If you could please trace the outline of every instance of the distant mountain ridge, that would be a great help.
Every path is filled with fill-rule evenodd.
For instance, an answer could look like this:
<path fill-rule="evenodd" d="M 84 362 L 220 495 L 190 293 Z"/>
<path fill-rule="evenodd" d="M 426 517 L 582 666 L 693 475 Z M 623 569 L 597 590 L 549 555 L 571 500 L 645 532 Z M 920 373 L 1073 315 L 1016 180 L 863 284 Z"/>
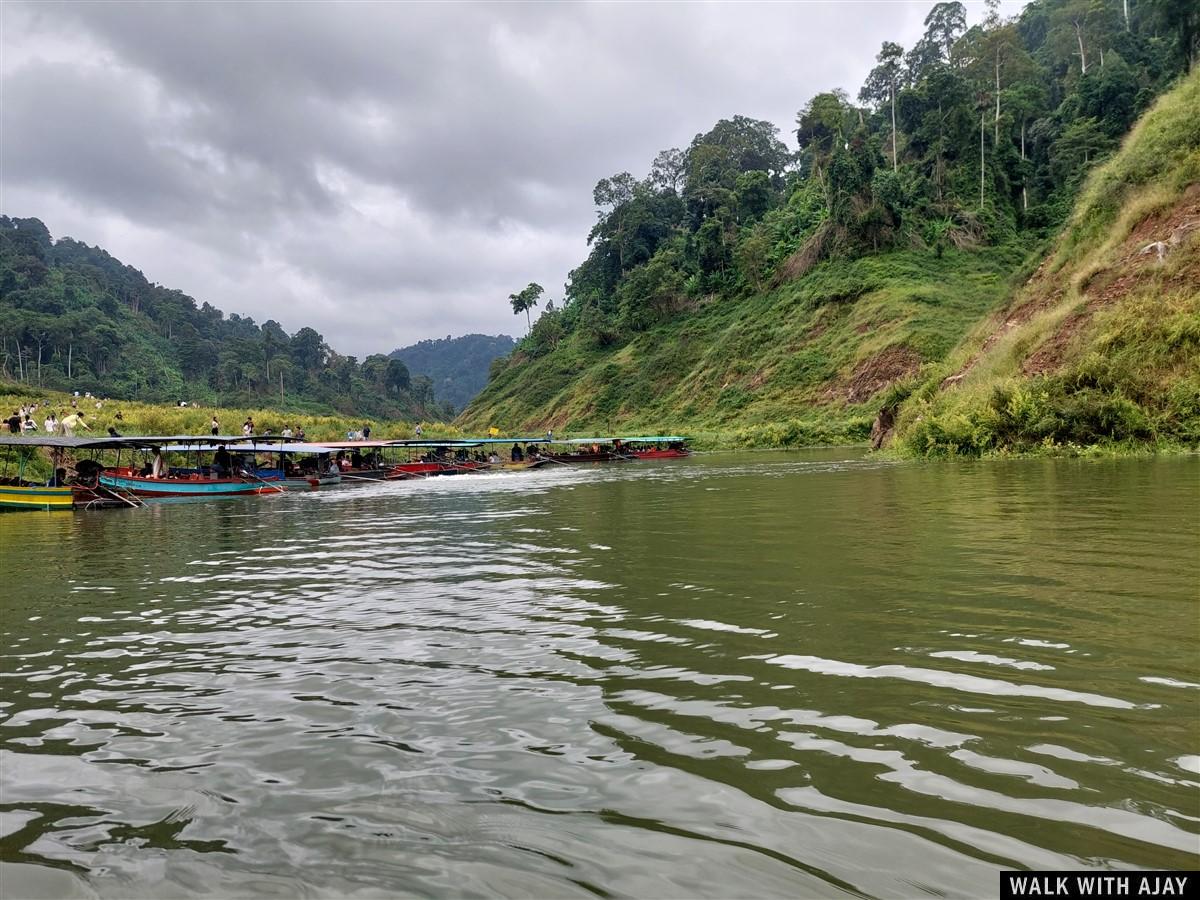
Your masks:
<path fill-rule="evenodd" d="M 468 334 L 463 336 L 424 340 L 410 346 L 394 350 L 389 356 L 404 363 L 414 376 L 427 376 L 432 382 L 434 392 L 439 401 L 451 404 L 457 411 L 462 409 L 486 386 L 492 362 L 511 353 L 516 345 L 515 339 L 507 335 Z"/>

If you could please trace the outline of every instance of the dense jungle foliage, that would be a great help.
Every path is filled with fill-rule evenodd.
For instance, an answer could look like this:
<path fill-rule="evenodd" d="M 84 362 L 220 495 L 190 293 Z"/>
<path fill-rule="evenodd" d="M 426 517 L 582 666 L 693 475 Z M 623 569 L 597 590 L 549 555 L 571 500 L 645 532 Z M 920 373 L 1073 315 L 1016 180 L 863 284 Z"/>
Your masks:
<path fill-rule="evenodd" d="M 736 116 L 721 121 L 686 147 L 659 152 L 644 179 L 625 172 L 600 180 L 593 195 L 599 217 L 589 236 L 590 254 L 570 275 L 560 304 L 548 303 L 512 356 L 493 365 L 492 381 L 460 419 L 470 425 L 589 427 L 650 426 L 747 431 L 751 443 L 864 438 L 879 404 L 873 396 L 927 364 L 941 362 L 980 320 L 1009 296 L 1063 225 L 1090 170 L 1112 155 L 1135 120 L 1193 64 L 1200 34 L 1200 7 L 1180 0 L 1035 0 L 1009 20 L 990 2 L 983 22 L 969 28 L 962 2 L 938 2 L 925 18 L 926 33 L 909 49 L 886 41 L 856 99 L 837 89 L 818 94 L 799 108 L 791 151 L 772 123 Z"/>
<path fill-rule="evenodd" d="M 287 409 L 413 419 L 442 417 L 445 409 L 436 401 L 429 377 L 412 377 L 404 363 L 381 353 L 362 360 L 336 353 L 316 330 L 305 326 L 291 336 L 273 319 L 259 325 L 251 318 L 225 313 L 206 302 L 200 305 L 184 293 L 150 283 L 141 272 L 99 249 L 65 237 L 55 242 L 41 220 L 0 217 L 0 379 L 28 388 L 75 390 L 144 401 L 187 401 L 212 406 L 273 406 Z"/>

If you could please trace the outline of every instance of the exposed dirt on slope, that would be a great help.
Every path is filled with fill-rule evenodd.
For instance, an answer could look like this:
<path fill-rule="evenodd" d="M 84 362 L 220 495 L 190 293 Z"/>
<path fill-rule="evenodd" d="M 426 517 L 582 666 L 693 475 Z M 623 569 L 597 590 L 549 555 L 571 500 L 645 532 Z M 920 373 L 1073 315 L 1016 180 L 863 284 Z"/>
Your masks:
<path fill-rule="evenodd" d="M 1022 374 L 1033 376 L 1053 372 L 1063 365 L 1067 350 L 1078 333 L 1090 322 L 1097 312 L 1121 300 L 1176 251 L 1190 252 L 1191 256 L 1162 283 L 1163 293 L 1200 283 L 1200 263 L 1190 245 L 1191 235 L 1200 230 L 1200 184 L 1189 188 L 1174 207 L 1146 217 L 1131 232 L 1120 248 L 1115 264 L 1090 275 L 1082 291 L 1088 301 L 1082 309 L 1064 319 L 1056 331 L 1022 363 Z"/>
<path fill-rule="evenodd" d="M 1200 230 L 1200 184 L 1187 189 L 1177 203 L 1171 207 L 1149 215 L 1139 222 L 1113 254 L 1112 264 L 1092 274 L 1080 289 L 1086 303 L 1082 309 L 1064 319 L 1056 331 L 1025 360 L 1021 370 L 1027 375 L 1045 374 L 1061 366 L 1071 342 L 1097 311 L 1122 299 L 1167 257 L 1189 243 L 1193 233 Z M 1047 271 L 1052 257 L 1048 257 L 1023 286 L 1022 294 L 1034 297 L 1019 307 L 1003 311 L 995 320 L 995 326 L 979 349 L 958 372 L 943 380 L 941 387 L 945 389 L 959 383 L 1001 339 L 1039 314 L 1058 305 L 1067 294 L 1067 286 L 1061 273 Z M 1184 265 L 1163 287 L 1167 290 L 1197 281 L 1196 266 Z"/>
<path fill-rule="evenodd" d="M 848 404 L 857 404 L 867 400 L 897 381 L 916 373 L 922 362 L 921 357 L 911 348 L 901 345 L 894 345 L 860 362 L 846 378 L 832 384 L 822 392 L 821 399 L 828 401 L 840 400 Z"/>

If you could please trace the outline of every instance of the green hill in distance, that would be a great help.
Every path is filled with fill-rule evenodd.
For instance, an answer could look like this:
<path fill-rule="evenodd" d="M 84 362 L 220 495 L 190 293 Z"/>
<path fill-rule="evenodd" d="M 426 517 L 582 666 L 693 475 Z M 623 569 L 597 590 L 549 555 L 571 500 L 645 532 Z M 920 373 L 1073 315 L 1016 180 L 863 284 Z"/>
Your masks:
<path fill-rule="evenodd" d="M 39 219 L 0 217 L 0 378 L 16 394 L 43 388 L 86 391 L 117 398 L 169 403 L 184 400 L 211 406 L 250 406 L 404 419 L 438 418 L 432 386 L 428 378 L 412 378 L 403 363 L 378 353 L 361 361 L 335 352 L 318 332 L 307 326 L 290 335 L 275 320 L 257 324 L 252 318 L 225 313 L 206 302 L 199 304 L 183 292 L 150 283 L 140 271 L 103 251 L 67 237 L 55 241 Z"/>
<path fill-rule="evenodd" d="M 455 410 L 462 410 L 486 385 L 491 365 L 495 359 L 508 355 L 516 345 L 515 339 L 507 335 L 468 334 L 459 337 L 425 340 L 390 352 L 389 358 L 401 360 L 413 375 L 429 377 L 438 402 L 450 405 Z"/>

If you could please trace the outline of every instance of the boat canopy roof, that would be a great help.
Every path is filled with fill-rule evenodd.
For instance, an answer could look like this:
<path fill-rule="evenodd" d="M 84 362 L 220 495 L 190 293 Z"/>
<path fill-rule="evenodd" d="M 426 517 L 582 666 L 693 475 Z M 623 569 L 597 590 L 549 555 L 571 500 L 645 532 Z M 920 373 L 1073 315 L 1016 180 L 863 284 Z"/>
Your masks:
<path fill-rule="evenodd" d="M 683 436 L 595 436 L 593 437 L 565 438 L 555 438 L 552 443 L 561 444 L 611 444 L 618 440 L 624 443 L 682 442 L 688 439 Z"/>
<path fill-rule="evenodd" d="M 210 442 L 181 442 L 160 446 L 165 452 L 191 452 L 201 450 L 214 450 L 222 443 L 235 453 L 286 453 L 331 454 L 338 452 L 338 448 L 327 445 L 304 442 L 287 442 L 241 439 L 234 441 L 222 442 L 215 439 Z"/>

